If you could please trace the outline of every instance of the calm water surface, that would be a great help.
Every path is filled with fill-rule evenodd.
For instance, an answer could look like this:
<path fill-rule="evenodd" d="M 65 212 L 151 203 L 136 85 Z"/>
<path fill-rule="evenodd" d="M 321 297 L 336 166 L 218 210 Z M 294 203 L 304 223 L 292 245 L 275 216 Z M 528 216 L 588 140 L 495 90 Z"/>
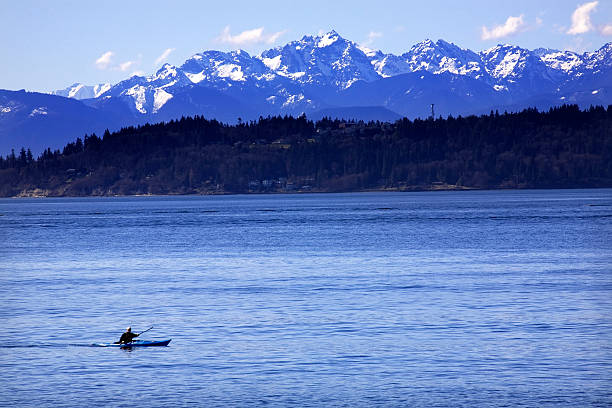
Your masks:
<path fill-rule="evenodd" d="M 449 406 L 534 407 L 557 406 L 612 406 L 612 190 L 525 191 L 187 197 L 162 197 L 0 200 L 0 406 L 271 406 L 394 406 L 427 407 Z M 172 340 L 170 347 L 127 350 L 89 346 L 116 340 L 128 324 L 137 331 L 155 325 L 143 338 Z"/>

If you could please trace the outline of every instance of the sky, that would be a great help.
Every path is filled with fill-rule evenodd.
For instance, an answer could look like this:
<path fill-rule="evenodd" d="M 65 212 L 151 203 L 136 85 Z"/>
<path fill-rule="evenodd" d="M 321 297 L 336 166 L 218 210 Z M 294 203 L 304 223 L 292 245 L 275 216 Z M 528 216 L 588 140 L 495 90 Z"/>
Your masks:
<path fill-rule="evenodd" d="M 212 49 L 227 51 L 241 49 L 253 54 L 303 37 L 335 30 L 343 37 L 374 49 L 400 54 L 424 39 L 442 39 L 477 52 L 505 42 L 530 49 L 542 47 L 582 52 L 593 51 L 612 40 L 612 0 L 583 1 L 567 0 L 474 0 L 452 1 L 433 0 L 401 1 L 372 0 L 368 1 L 316 0 L 249 1 L 113 0 L 96 1 L 84 0 L 0 0 L 0 89 L 40 91 L 45 92 L 64 88 L 77 81 L 90 85 L 106 82 L 116 83 L 134 74 L 151 75 L 164 63 L 179 65 L 193 54 Z"/>

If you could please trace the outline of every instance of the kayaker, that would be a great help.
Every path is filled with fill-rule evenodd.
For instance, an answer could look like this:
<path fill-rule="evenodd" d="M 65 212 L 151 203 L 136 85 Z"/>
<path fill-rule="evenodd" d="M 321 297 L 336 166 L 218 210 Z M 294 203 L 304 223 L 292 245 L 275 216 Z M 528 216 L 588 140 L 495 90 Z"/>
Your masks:
<path fill-rule="evenodd" d="M 139 334 L 131 332 L 131 327 L 126 328 L 126 332 L 122 334 L 118 343 L 119 344 L 131 343 L 134 338 L 139 336 Z"/>

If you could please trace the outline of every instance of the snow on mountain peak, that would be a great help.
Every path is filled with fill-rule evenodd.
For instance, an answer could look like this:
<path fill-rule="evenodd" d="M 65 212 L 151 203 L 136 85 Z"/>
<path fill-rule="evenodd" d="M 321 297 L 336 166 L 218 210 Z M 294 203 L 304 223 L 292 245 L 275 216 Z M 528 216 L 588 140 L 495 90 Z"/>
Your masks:
<path fill-rule="evenodd" d="M 375 50 L 370 48 L 363 45 L 357 45 L 357 48 L 363 52 L 364 54 L 370 58 L 371 58 L 375 57 L 379 55 L 383 55 L 381 51 Z"/>
<path fill-rule="evenodd" d="M 600 69 L 605 66 L 609 67 L 612 66 L 612 42 L 609 42 L 596 51 L 591 53 L 585 53 L 584 56 L 587 68 L 595 71 Z"/>
<path fill-rule="evenodd" d="M 155 90 L 154 96 L 153 109 L 153 113 L 156 113 L 174 96 L 163 89 L 159 88 Z"/>
<path fill-rule="evenodd" d="M 216 71 L 218 76 L 222 78 L 229 78 L 234 81 L 245 81 L 244 72 L 243 74 L 241 66 L 234 64 L 224 64 L 218 66 Z"/>
<path fill-rule="evenodd" d="M 282 107 L 286 109 L 310 109 L 319 103 L 309 92 L 318 88 L 340 92 L 359 81 L 370 82 L 402 74 L 426 71 L 433 75 L 447 74 L 452 82 L 467 77 L 483 82 L 492 92 L 508 94 L 521 87 L 527 86 L 547 90 L 552 83 L 556 88 L 586 72 L 604 72 L 612 63 L 612 42 L 594 52 L 585 54 L 541 48 L 532 51 L 508 44 L 499 45 L 477 53 L 441 39 L 434 41 L 426 39 L 414 45 L 403 55 L 386 54 L 343 38 L 333 30 L 326 33 L 302 38 L 252 56 L 245 51 L 205 51 L 194 55 L 179 66 L 165 64 L 151 76 L 129 78 L 112 87 L 108 83 L 90 87 L 77 83 L 65 89 L 53 93 L 73 98 L 118 97 L 126 99 L 137 114 L 154 114 L 160 112 L 164 105 L 185 88 L 197 86 L 209 87 L 224 92 L 232 88 L 233 92 L 260 95 L 268 106 Z"/>
<path fill-rule="evenodd" d="M 94 86 L 93 89 L 94 94 L 94 98 L 97 98 L 108 91 L 111 87 L 111 83 L 102 83 L 104 84 L 99 84 Z"/>
<path fill-rule="evenodd" d="M 177 71 L 176 67 L 171 65 L 167 63 L 165 63 L 156 73 L 152 78 L 152 80 L 165 79 L 169 78 L 173 78 L 177 76 Z"/>
<path fill-rule="evenodd" d="M 69 90 L 68 95 L 69 98 L 74 98 L 75 96 L 84 86 L 83 84 L 75 84 L 75 86 Z"/>
<path fill-rule="evenodd" d="M 532 53 L 540 57 L 541 57 L 545 56 L 549 54 L 556 53 L 560 52 L 560 50 L 547 48 L 540 47 L 533 50 Z"/>
<path fill-rule="evenodd" d="M 125 95 L 131 96 L 133 99 L 134 106 L 137 111 L 145 115 L 147 112 L 145 105 L 146 103 L 146 93 L 147 89 L 141 85 L 135 85 L 125 91 Z"/>
<path fill-rule="evenodd" d="M 511 76 L 516 76 L 521 68 L 525 67 L 525 59 L 530 55 L 530 51 L 508 44 L 501 45 L 501 44 L 481 52 L 480 54 L 487 70 L 491 76 L 497 79 L 504 78 Z"/>
<path fill-rule="evenodd" d="M 421 53 L 425 52 L 429 50 L 433 50 L 435 46 L 435 44 L 432 40 L 428 39 L 426 39 L 412 46 L 409 52 L 417 53 Z"/>
<path fill-rule="evenodd" d="M 568 51 L 561 51 L 551 50 L 548 52 L 540 55 L 541 60 L 549 67 L 553 69 L 562 71 L 569 72 L 576 68 L 584 63 L 580 56 L 574 52 Z"/>
<path fill-rule="evenodd" d="M 329 32 L 320 37 L 319 42 L 318 40 L 317 47 L 319 48 L 323 48 L 328 46 L 332 44 L 337 41 L 340 37 L 334 30 L 333 30 Z"/>
<path fill-rule="evenodd" d="M 251 57 L 245 50 L 237 50 L 228 52 L 216 51 L 207 51 L 193 56 L 186 61 L 179 69 L 189 78 L 192 83 L 199 83 L 205 80 L 209 81 L 226 83 L 226 81 L 237 81 L 242 82 L 251 79 L 259 79 L 266 73 L 267 69 L 265 65 L 255 57 Z"/>
<path fill-rule="evenodd" d="M 281 55 L 278 55 L 272 58 L 262 58 L 263 63 L 270 69 L 274 71 L 279 69 L 281 65 Z"/>
<path fill-rule="evenodd" d="M 368 56 L 364 53 L 363 48 L 351 41 L 346 40 L 333 30 L 327 33 L 317 36 L 304 36 L 300 41 L 293 41 L 285 45 L 265 51 L 257 57 L 270 70 L 275 74 L 305 84 L 333 85 L 343 89 L 348 87 L 358 80 L 370 81 L 379 79 L 380 75 L 375 71 Z"/>
<path fill-rule="evenodd" d="M 189 79 L 192 83 L 196 84 L 206 79 L 207 77 L 203 69 L 201 72 L 197 73 L 193 73 L 185 72 L 185 74 Z"/>
<path fill-rule="evenodd" d="M 51 94 L 56 95 L 62 96 L 75 99 L 83 99 L 96 98 L 108 91 L 111 87 L 111 83 L 104 83 L 92 86 L 88 86 L 81 83 L 75 83 L 64 89 L 51 92 Z"/>
<path fill-rule="evenodd" d="M 466 75 L 478 78 L 483 75 L 484 71 L 480 57 L 475 53 L 469 50 L 463 49 L 451 43 L 441 40 L 434 42 L 429 39 L 416 44 L 399 58 L 391 54 L 385 55 L 382 59 L 378 57 L 376 62 L 372 62 L 381 76 L 392 76 L 400 73 L 413 72 L 424 70 L 436 74 L 440 74 L 446 72 L 459 75 Z"/>

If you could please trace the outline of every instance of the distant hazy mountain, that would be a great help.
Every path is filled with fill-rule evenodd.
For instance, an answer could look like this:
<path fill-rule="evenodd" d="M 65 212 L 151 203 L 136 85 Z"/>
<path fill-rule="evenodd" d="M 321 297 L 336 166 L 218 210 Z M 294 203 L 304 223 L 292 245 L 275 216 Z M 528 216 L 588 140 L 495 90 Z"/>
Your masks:
<path fill-rule="evenodd" d="M 97 98 L 103 94 L 111 88 L 111 83 L 106 83 L 100 84 L 93 86 L 88 86 L 81 83 L 74 83 L 74 84 L 64 89 L 51 92 L 51 94 L 77 99 L 82 99 Z"/>
<path fill-rule="evenodd" d="M 332 31 L 323 35 L 309 36 L 252 56 L 244 51 L 207 51 L 194 55 L 179 66 L 165 65 L 148 77 L 134 76 L 111 86 L 107 83 L 89 87 L 79 83 L 53 93 L 70 99 L 74 104 L 42 99 L 40 94 L 3 92 L 0 96 L 0 149 L 29 146 L 37 153 L 47 146 L 58 147 L 67 139 L 81 136 L 85 133 L 132 124 L 168 120 L 185 115 L 199 114 L 230 122 L 277 114 L 306 114 L 315 118 L 325 114 L 369 120 L 392 120 L 399 116 L 428 117 L 433 103 L 436 115 L 459 115 L 487 112 L 492 109 L 515 110 L 530 106 L 545 108 L 565 103 L 574 103 L 584 107 L 592 104 L 607 105 L 612 103 L 612 42 L 594 52 L 578 53 L 541 48 L 532 51 L 511 45 L 500 45 L 477 53 L 442 40 L 420 42 L 401 55 L 388 54 L 361 46 Z M 91 116 L 89 127 L 81 118 Z M 45 110 L 54 114 L 36 114 Z M 88 114 L 78 117 L 80 110 Z"/>
<path fill-rule="evenodd" d="M 87 133 L 98 132 L 103 132 L 105 128 L 118 128 L 132 117 L 113 112 L 109 109 L 103 111 L 86 105 L 77 100 L 54 95 L 21 91 L 10 91 L 0 90 L 0 152 L 7 153 L 13 148 L 17 150 L 23 147 L 30 147 L 34 153 L 39 153 L 47 147 L 57 147 Z"/>

